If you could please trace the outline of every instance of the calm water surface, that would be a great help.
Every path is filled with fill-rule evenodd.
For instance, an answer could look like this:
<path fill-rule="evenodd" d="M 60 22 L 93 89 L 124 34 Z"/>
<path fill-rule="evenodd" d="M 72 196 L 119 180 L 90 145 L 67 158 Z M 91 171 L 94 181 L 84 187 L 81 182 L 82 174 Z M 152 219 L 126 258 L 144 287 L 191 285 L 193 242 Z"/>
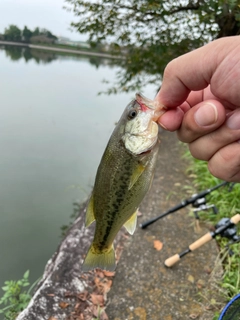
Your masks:
<path fill-rule="evenodd" d="M 60 242 L 61 226 L 69 223 L 75 201 L 83 201 L 89 195 L 100 159 L 115 123 L 119 118 L 124 108 L 133 97 L 133 94 L 105 95 L 97 96 L 98 92 L 108 88 L 102 82 L 103 78 L 108 79 L 110 83 L 114 80 L 117 67 L 110 67 L 106 63 L 98 65 L 94 59 L 95 66 L 88 58 L 59 57 L 54 54 L 54 59 L 46 55 L 44 59 L 38 57 L 33 59 L 28 52 L 23 59 L 17 54 L 0 49 L 0 252 L 1 256 L 0 271 L 0 287 L 7 280 L 20 278 L 26 270 L 30 270 L 32 282 L 41 276 L 46 263 L 53 253 Z M 155 88 L 150 86 L 142 92 L 149 97 L 154 97 Z"/>

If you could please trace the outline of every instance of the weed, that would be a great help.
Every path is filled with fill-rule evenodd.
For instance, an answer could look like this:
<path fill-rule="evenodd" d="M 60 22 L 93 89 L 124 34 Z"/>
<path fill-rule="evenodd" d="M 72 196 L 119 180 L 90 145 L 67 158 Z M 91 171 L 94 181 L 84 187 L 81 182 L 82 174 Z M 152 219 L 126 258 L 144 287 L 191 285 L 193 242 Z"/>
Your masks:
<path fill-rule="evenodd" d="M 12 320 L 16 318 L 19 313 L 24 309 L 25 309 L 29 302 L 31 298 L 30 291 L 32 290 L 33 286 L 32 286 L 26 292 L 26 287 L 30 286 L 29 279 L 29 271 L 26 271 L 24 274 L 22 279 L 17 281 L 5 281 L 4 285 L 1 289 L 5 292 L 4 294 L 0 300 L 0 305 L 5 306 L 0 309 L 0 314 L 4 314 L 4 319 L 8 320 Z"/>
<path fill-rule="evenodd" d="M 99 305 L 98 307 L 97 314 L 97 318 L 95 317 L 91 319 L 94 320 L 101 320 L 101 316 L 104 311 L 104 309 L 102 309 Z"/>
<path fill-rule="evenodd" d="M 240 197 L 240 184 L 235 184 L 231 191 L 227 186 L 217 190 L 208 195 L 207 198 L 208 203 L 214 203 L 220 212 L 217 215 L 209 211 L 201 213 L 201 219 L 210 222 L 215 225 L 221 218 L 226 217 L 230 218 L 237 213 L 240 213 L 240 205 L 239 201 Z M 224 274 L 222 278 L 221 286 L 226 289 L 227 293 L 230 298 L 240 292 L 240 243 L 231 246 L 231 251 L 233 254 L 227 255 L 223 262 Z M 193 159 L 188 150 L 184 157 L 190 161 L 190 165 L 187 170 L 189 175 L 193 178 L 194 186 L 198 191 L 202 191 L 222 182 L 220 180 L 214 177 L 209 173 L 206 162 Z M 217 241 L 221 251 L 226 251 L 226 245 L 229 240 L 225 238 L 217 237 Z"/>

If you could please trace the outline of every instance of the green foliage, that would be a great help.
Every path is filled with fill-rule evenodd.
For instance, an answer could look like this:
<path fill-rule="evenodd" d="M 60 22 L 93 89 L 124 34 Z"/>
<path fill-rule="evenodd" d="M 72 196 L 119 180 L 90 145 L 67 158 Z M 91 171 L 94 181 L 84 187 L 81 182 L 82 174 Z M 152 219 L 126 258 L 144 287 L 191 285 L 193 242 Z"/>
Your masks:
<path fill-rule="evenodd" d="M 240 194 L 240 184 L 235 184 L 230 193 L 229 187 L 224 187 L 213 192 L 208 196 L 209 202 L 214 203 L 220 211 L 218 215 L 210 214 L 206 215 L 214 222 L 217 222 L 220 218 L 225 217 L 230 217 L 235 214 L 240 212 L 240 206 L 239 202 Z M 202 161 L 198 160 L 191 157 L 189 152 L 187 152 L 187 156 L 192 159 L 191 163 L 192 163 L 188 170 L 188 171 L 194 179 L 195 186 L 199 190 L 203 190 L 215 185 L 221 183 L 221 181 L 210 174 L 208 170 L 207 162 Z"/>
<path fill-rule="evenodd" d="M 240 205 L 239 201 L 240 197 L 240 184 L 236 183 L 230 191 L 228 186 L 223 187 L 214 191 L 207 196 L 208 203 L 214 203 L 220 212 L 216 215 L 210 211 L 201 213 L 201 220 L 210 221 L 214 226 L 222 217 L 231 217 L 240 212 Z M 217 239 L 223 258 L 224 273 L 221 284 L 223 288 L 225 288 L 229 297 L 232 297 L 240 292 L 240 243 L 231 245 L 230 248 L 234 254 L 229 256 L 228 251 L 230 249 L 225 247 L 229 240 L 225 238 L 217 237 Z M 191 160 L 191 164 L 188 169 L 188 172 L 194 180 L 194 184 L 198 191 L 201 191 L 213 186 L 221 182 L 220 180 L 214 177 L 209 173 L 206 162 L 195 159 L 193 159 L 188 151 L 185 156 Z"/>
<path fill-rule="evenodd" d="M 50 30 L 44 29 L 39 29 L 38 27 L 33 31 L 31 31 L 26 25 L 23 30 L 19 29 L 18 27 L 14 25 L 10 25 L 9 27 L 5 29 L 4 34 L 4 39 L 8 41 L 15 41 L 19 42 L 23 41 L 26 42 L 30 42 L 31 38 L 33 37 L 40 36 L 44 36 L 48 39 L 55 40 L 58 38 L 49 31 Z"/>
<path fill-rule="evenodd" d="M 32 36 L 39 36 L 40 34 L 40 32 L 39 27 L 36 27 L 32 33 Z"/>
<path fill-rule="evenodd" d="M 4 39 L 8 41 L 21 41 L 21 30 L 15 25 L 10 25 L 9 27 L 5 29 L 4 34 Z"/>
<path fill-rule="evenodd" d="M 98 316 L 91 319 L 93 320 L 97 320 L 106 319 L 106 317 L 104 317 L 105 312 L 104 309 L 103 309 L 99 306 L 98 305 L 97 315 Z M 103 315 L 103 317 L 100 316 Z"/>
<path fill-rule="evenodd" d="M 29 42 L 31 37 L 32 37 L 33 32 L 25 26 L 22 32 L 23 39 L 24 41 Z"/>
<path fill-rule="evenodd" d="M 223 278 L 222 287 L 226 289 L 228 293 L 228 294 L 231 298 L 240 292 L 240 249 L 240 245 L 238 244 L 233 246 L 232 245 L 232 250 L 235 254 L 231 256 L 227 256 L 227 257 L 224 264 L 225 270 Z"/>
<path fill-rule="evenodd" d="M 78 32 L 89 35 L 89 43 L 108 43 L 113 53 L 127 55 L 127 59 L 121 62 L 122 71 L 118 73 L 116 84 L 107 93 L 135 90 L 149 83 L 156 83 L 159 87 L 164 68 L 169 61 L 178 56 L 200 46 L 213 39 L 225 36 L 240 34 L 240 9 L 238 0 L 190 0 L 186 1 L 178 0 L 129 0 L 123 1 L 111 0 L 88 1 L 84 0 L 66 0 L 69 9 L 73 11 L 78 19 L 72 25 Z"/>
<path fill-rule="evenodd" d="M 42 29 L 40 32 L 40 35 L 43 35 L 50 39 L 57 40 L 57 37 L 50 32 L 50 31 L 46 29 Z"/>
<path fill-rule="evenodd" d="M 216 313 L 213 318 L 212 320 L 219 320 L 219 313 Z"/>
<path fill-rule="evenodd" d="M 4 294 L 0 300 L 0 305 L 5 306 L 0 309 L 0 314 L 4 314 L 5 319 L 7 320 L 11 320 L 15 319 L 18 314 L 27 306 L 31 298 L 30 292 L 32 288 L 31 288 L 27 291 L 24 289 L 30 285 L 29 280 L 29 271 L 26 271 L 24 274 L 22 279 L 17 281 L 5 281 L 4 285 L 1 289 L 5 292 Z"/>

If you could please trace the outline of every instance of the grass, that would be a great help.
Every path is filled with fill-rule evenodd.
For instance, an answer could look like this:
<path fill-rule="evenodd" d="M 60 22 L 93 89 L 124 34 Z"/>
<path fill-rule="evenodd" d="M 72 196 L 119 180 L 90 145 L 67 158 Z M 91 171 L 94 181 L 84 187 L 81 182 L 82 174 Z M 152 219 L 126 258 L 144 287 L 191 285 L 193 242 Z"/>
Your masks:
<path fill-rule="evenodd" d="M 240 197 L 240 184 L 236 183 L 230 191 L 228 186 L 222 187 L 214 191 L 207 196 L 207 203 L 211 204 L 215 204 L 218 210 L 218 214 L 215 214 L 211 211 L 205 211 L 200 213 L 201 220 L 208 222 L 215 226 L 222 218 L 230 218 L 234 215 L 240 212 L 240 205 L 239 201 Z M 225 289 L 226 292 L 229 299 L 236 295 L 240 290 L 240 243 L 231 244 L 228 248 L 229 239 L 218 236 L 216 239 L 223 257 L 223 264 L 224 272 L 220 286 Z M 199 192 L 214 186 L 222 182 L 222 181 L 214 177 L 209 173 L 206 162 L 198 160 L 192 158 L 188 150 L 184 156 L 191 162 L 187 170 L 189 175 L 193 178 L 194 185 L 194 189 Z M 230 254 L 226 254 L 229 249 Z M 239 235 L 239 226 L 237 226 L 238 230 Z"/>
<path fill-rule="evenodd" d="M 36 283 L 36 281 L 27 291 L 26 288 L 30 286 L 29 279 L 29 271 L 26 271 L 23 276 L 23 278 L 17 281 L 9 280 L 11 281 L 5 281 L 4 285 L 2 288 L 3 292 L 4 290 L 4 294 L 0 299 L 0 314 L 3 314 L 5 320 L 11 320 L 15 319 L 20 312 L 26 308 L 31 299 L 31 292 Z"/>

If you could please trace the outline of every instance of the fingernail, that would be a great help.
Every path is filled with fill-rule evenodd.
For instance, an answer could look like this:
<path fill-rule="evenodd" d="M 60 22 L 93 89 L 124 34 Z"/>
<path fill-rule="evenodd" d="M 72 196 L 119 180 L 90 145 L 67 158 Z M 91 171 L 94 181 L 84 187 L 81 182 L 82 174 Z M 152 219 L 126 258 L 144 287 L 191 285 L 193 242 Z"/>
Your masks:
<path fill-rule="evenodd" d="M 227 119 L 226 123 L 227 127 L 233 130 L 237 130 L 240 129 L 240 111 L 236 111 Z"/>
<path fill-rule="evenodd" d="M 217 109 L 215 105 L 210 103 L 206 103 L 206 104 L 200 107 L 196 112 L 194 116 L 194 118 L 196 122 L 199 126 L 208 126 L 213 124 L 217 121 L 218 117 L 218 114 Z"/>

